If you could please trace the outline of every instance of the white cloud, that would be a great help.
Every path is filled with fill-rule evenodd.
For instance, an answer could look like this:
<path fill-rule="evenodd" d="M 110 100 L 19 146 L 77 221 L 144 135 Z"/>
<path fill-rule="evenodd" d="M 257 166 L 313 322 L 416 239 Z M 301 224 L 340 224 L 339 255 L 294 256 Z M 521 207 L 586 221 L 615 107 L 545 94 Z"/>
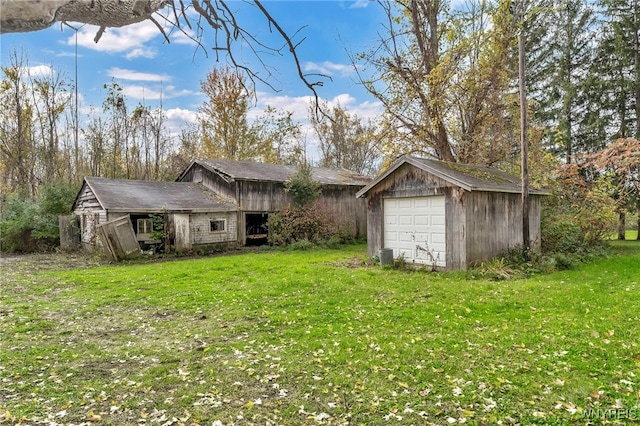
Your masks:
<path fill-rule="evenodd" d="M 352 95 L 344 93 L 345 94 L 340 94 L 328 101 L 329 106 L 333 107 L 334 106 L 340 105 L 341 107 L 345 109 L 349 109 L 350 105 L 355 104 L 356 100 Z"/>
<path fill-rule="evenodd" d="M 315 100 L 312 96 L 303 96 L 297 97 L 274 95 L 267 92 L 258 92 L 258 104 L 249 113 L 249 118 L 254 118 L 259 115 L 268 106 L 293 113 L 293 119 L 304 122 L 308 120 L 309 110 L 310 106 L 314 104 Z M 381 103 L 376 101 L 366 101 L 362 103 L 358 103 L 357 99 L 348 93 L 344 93 L 324 100 L 330 108 L 339 105 L 351 114 L 355 114 L 359 117 L 364 119 L 375 118 L 379 117 L 383 111 L 383 107 Z"/>
<path fill-rule="evenodd" d="M 181 131 L 186 128 L 189 124 L 197 122 L 197 112 L 195 111 L 179 108 L 173 108 L 165 111 L 166 120 L 165 124 L 170 134 L 175 135 L 180 135 Z"/>
<path fill-rule="evenodd" d="M 265 92 L 257 92 L 258 101 L 258 105 L 249 112 L 249 118 L 254 118 L 262 113 L 262 112 L 268 105 L 278 110 L 283 110 L 293 113 L 293 120 L 307 120 L 309 108 L 313 100 L 313 96 L 306 96 L 294 97 L 283 95 L 275 95 Z"/>
<path fill-rule="evenodd" d="M 157 100 L 175 98 L 177 97 L 194 95 L 195 92 L 187 90 L 176 90 L 176 87 L 172 85 L 163 86 L 156 84 L 147 86 L 143 85 L 122 85 L 122 91 L 125 96 L 130 99 L 149 100 Z"/>
<path fill-rule="evenodd" d="M 197 112 L 195 111 L 179 108 L 167 109 L 165 113 L 168 120 L 177 121 L 181 121 L 185 123 L 193 123 L 197 122 Z"/>
<path fill-rule="evenodd" d="M 186 45 L 197 46 L 198 44 L 196 40 L 196 34 L 191 30 L 186 28 L 181 30 L 175 30 L 171 37 L 171 42 L 177 44 L 182 45 Z"/>
<path fill-rule="evenodd" d="M 37 77 L 41 78 L 44 77 L 50 77 L 54 74 L 54 70 L 52 67 L 45 65 L 40 65 L 36 66 L 32 66 L 27 68 L 27 70 L 28 74 L 32 77 Z"/>
<path fill-rule="evenodd" d="M 163 37 L 158 28 L 150 21 L 147 20 L 142 22 L 119 28 L 107 28 L 102 35 L 98 43 L 94 43 L 94 38 L 99 31 L 99 27 L 91 25 L 86 25 L 80 28 L 78 32 L 78 45 L 92 50 L 110 53 L 117 53 L 140 50 L 145 51 L 150 50 L 145 47 L 145 43 L 157 37 Z M 67 40 L 67 45 L 71 46 L 75 46 L 75 34 L 72 34 Z"/>
<path fill-rule="evenodd" d="M 130 51 L 125 55 L 126 59 L 144 58 L 149 59 L 153 59 L 158 55 L 158 51 L 154 48 L 145 47 L 143 48 L 136 48 Z"/>
<path fill-rule="evenodd" d="M 122 91 L 125 96 L 130 99 L 155 100 L 160 100 L 163 96 L 166 97 L 162 92 L 153 89 L 149 87 L 141 85 L 126 85 L 122 87 Z"/>
<path fill-rule="evenodd" d="M 359 117 L 366 120 L 369 119 L 375 120 L 379 119 L 383 112 L 383 106 L 381 102 L 377 101 L 373 102 L 367 101 L 356 105 L 349 109 L 350 112 L 355 114 Z"/>
<path fill-rule="evenodd" d="M 348 76 L 353 74 L 354 70 L 352 65 L 348 64 L 339 64 L 328 61 L 325 61 L 321 63 L 311 62 L 306 62 L 304 65 L 304 72 L 315 72 L 331 76 L 338 74 L 342 76 Z"/>
<path fill-rule="evenodd" d="M 112 67 L 107 71 L 107 75 L 114 78 L 126 80 L 141 81 L 151 81 L 155 82 L 168 81 L 172 79 L 172 77 L 166 74 L 160 74 L 140 72 L 132 70 L 125 69 L 117 67 Z"/>
<path fill-rule="evenodd" d="M 348 7 L 351 9 L 361 8 L 365 8 L 368 7 L 371 0 L 356 0 Z"/>

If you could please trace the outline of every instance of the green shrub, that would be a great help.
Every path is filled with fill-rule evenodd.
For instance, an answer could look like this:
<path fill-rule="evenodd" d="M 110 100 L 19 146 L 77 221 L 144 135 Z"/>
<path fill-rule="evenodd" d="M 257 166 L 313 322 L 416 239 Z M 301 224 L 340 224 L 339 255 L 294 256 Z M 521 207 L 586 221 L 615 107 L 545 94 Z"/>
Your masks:
<path fill-rule="evenodd" d="M 270 245 L 283 246 L 289 245 L 298 241 L 306 240 L 312 243 L 317 243 L 321 241 L 328 240 L 333 234 L 334 227 L 332 218 L 314 205 L 305 206 L 287 207 L 282 211 L 270 215 L 268 220 L 269 238 Z"/>
<path fill-rule="evenodd" d="M 582 254 L 592 251 L 600 251 L 604 242 L 615 229 L 616 223 L 615 202 L 612 197 L 614 188 L 608 176 L 603 176 L 589 183 L 584 177 L 584 172 L 576 166 L 572 164 L 559 169 L 556 184 L 552 189 L 554 193 L 543 200 L 542 211 L 541 236 L 541 247 L 544 254 L 558 253 L 569 254 Z"/>
<path fill-rule="evenodd" d="M 18 193 L 9 194 L 4 202 L 0 211 L 0 251 L 7 252 L 21 252 L 48 251 L 59 245 L 59 235 L 58 216 L 69 214 L 76 194 L 75 188 L 69 184 L 57 182 L 51 182 L 40 187 L 38 195 L 35 200 Z"/>
<path fill-rule="evenodd" d="M 314 202 L 321 195 L 321 187 L 319 183 L 312 178 L 312 169 L 309 163 L 303 163 L 298 169 L 289 179 L 285 184 L 285 191 L 291 195 L 296 206 L 305 206 Z"/>
<path fill-rule="evenodd" d="M 35 242 L 32 237 L 35 222 L 38 216 L 38 206 L 33 200 L 21 196 L 20 194 L 15 193 L 9 195 L 3 204 L 1 213 L 0 224 L 0 251 L 5 252 L 13 252 L 22 251 L 26 252 L 35 250 Z"/>
<path fill-rule="evenodd" d="M 584 245 L 583 233 L 581 227 L 576 223 L 568 221 L 563 221 L 556 219 L 547 219 L 544 223 L 542 229 L 541 248 L 543 252 L 547 253 L 562 252 L 560 253 L 574 252 Z"/>

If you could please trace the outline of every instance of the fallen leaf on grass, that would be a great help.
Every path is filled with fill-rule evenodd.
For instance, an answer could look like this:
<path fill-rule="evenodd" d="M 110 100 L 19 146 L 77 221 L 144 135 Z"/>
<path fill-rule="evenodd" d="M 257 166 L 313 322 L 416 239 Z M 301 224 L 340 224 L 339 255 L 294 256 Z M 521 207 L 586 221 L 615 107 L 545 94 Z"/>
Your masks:
<path fill-rule="evenodd" d="M 101 420 L 101 416 L 94 413 L 93 410 L 90 410 L 87 414 L 86 418 L 87 418 L 88 421 L 93 422 L 98 422 Z"/>

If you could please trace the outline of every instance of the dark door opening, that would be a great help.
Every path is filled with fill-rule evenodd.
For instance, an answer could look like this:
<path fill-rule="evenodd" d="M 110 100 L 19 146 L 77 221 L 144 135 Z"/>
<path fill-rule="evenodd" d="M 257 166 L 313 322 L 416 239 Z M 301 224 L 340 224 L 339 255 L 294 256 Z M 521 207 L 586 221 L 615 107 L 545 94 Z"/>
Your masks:
<path fill-rule="evenodd" d="M 245 215 L 246 229 L 246 245 L 249 246 L 263 245 L 268 243 L 268 213 L 248 213 Z"/>

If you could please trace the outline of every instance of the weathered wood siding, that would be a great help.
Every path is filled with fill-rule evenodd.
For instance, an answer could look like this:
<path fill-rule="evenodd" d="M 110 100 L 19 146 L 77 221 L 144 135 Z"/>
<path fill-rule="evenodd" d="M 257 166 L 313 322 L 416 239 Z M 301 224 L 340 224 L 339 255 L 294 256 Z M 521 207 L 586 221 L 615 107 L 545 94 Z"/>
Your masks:
<path fill-rule="evenodd" d="M 529 219 L 530 233 L 530 237 L 532 248 L 540 248 L 541 242 L 541 207 L 542 195 L 529 195 L 530 203 Z"/>
<path fill-rule="evenodd" d="M 281 210 L 292 203 L 292 199 L 284 189 L 284 184 L 280 182 L 258 181 L 237 181 L 237 190 L 239 197 L 237 200 L 239 210 L 247 212 L 272 212 Z"/>
<path fill-rule="evenodd" d="M 449 183 L 431 174 L 407 164 L 403 164 L 373 189 L 369 193 L 366 199 L 367 211 L 367 224 L 368 256 L 377 256 L 383 244 L 384 235 L 383 218 L 383 198 L 415 197 L 437 195 L 447 195 L 452 187 Z M 447 226 L 449 226 L 450 216 L 449 207 L 449 197 L 445 197 Z M 447 263 L 451 258 L 449 252 L 449 233 L 447 233 Z"/>
<path fill-rule="evenodd" d="M 82 188 L 76 200 L 75 209 L 73 213 L 79 218 L 80 226 L 80 245 L 83 250 L 91 250 L 100 244 L 97 232 L 97 226 L 108 221 L 107 213 L 102 207 L 92 190 L 85 184 Z"/>
<path fill-rule="evenodd" d="M 467 267 L 475 263 L 491 259 L 507 248 L 521 244 L 522 236 L 522 228 L 520 194 L 488 192 L 474 192 L 467 195 Z"/>
<path fill-rule="evenodd" d="M 175 250 L 178 251 L 188 250 L 192 248 L 192 243 L 190 222 L 191 222 L 189 214 L 180 214 L 176 213 L 169 216 L 169 233 L 173 235 Z"/>
<path fill-rule="evenodd" d="M 235 211 L 231 212 L 191 214 L 190 219 L 190 233 L 193 247 L 203 246 L 224 243 L 232 243 L 237 241 L 237 216 Z M 210 231 L 210 222 L 215 220 L 226 220 L 226 226 L 224 231 Z"/>
<path fill-rule="evenodd" d="M 365 200 L 356 198 L 356 194 L 360 188 L 351 186 L 323 186 L 321 196 L 318 201 L 319 205 L 332 216 L 341 231 L 356 237 L 367 237 L 367 205 Z"/>
<path fill-rule="evenodd" d="M 446 248 L 446 256 L 447 262 L 446 269 L 465 269 L 467 266 L 467 251 L 466 247 L 467 231 L 467 216 L 465 206 L 466 198 L 470 193 L 461 188 L 451 187 L 446 189 L 445 206 Z"/>
<path fill-rule="evenodd" d="M 236 218 L 237 234 L 237 240 L 244 245 L 246 234 L 245 213 L 271 213 L 280 211 L 293 203 L 293 198 L 285 191 L 284 182 L 244 180 L 240 180 L 229 183 L 216 173 L 211 172 L 197 163 L 181 177 L 183 182 L 191 181 L 201 183 L 211 191 L 229 199 L 235 200 L 238 209 Z M 324 185 L 319 202 L 328 212 L 341 220 L 339 227 L 357 237 L 365 237 L 367 233 L 367 209 L 365 200 L 357 199 L 355 195 L 361 187 L 346 185 Z"/>
<path fill-rule="evenodd" d="M 97 232 L 100 237 L 101 244 L 111 256 L 114 261 L 136 258 L 141 255 L 140 245 L 138 243 L 129 215 L 97 225 Z"/>
<path fill-rule="evenodd" d="M 415 197 L 445 195 L 446 251 L 447 269 L 465 269 L 475 262 L 491 259 L 507 248 L 522 245 L 522 223 L 521 194 L 494 192 L 467 191 L 409 164 L 404 164 L 369 191 L 366 198 L 368 214 L 367 218 L 368 256 L 378 256 L 384 241 L 383 199 L 388 198 Z M 540 195 L 530 195 L 530 237 L 534 246 L 540 246 Z"/>
<path fill-rule="evenodd" d="M 191 182 L 200 183 L 213 192 L 225 198 L 232 200 L 237 200 L 238 198 L 235 182 L 227 182 L 222 177 L 217 174 L 212 172 L 198 164 L 194 164 L 184 175 L 181 180 L 183 182 Z"/>
<path fill-rule="evenodd" d="M 466 211 L 467 219 L 467 267 L 475 263 L 488 260 L 498 255 L 506 249 L 522 245 L 522 211 L 521 194 L 492 192 L 472 192 L 467 195 Z M 540 238 L 540 196 L 532 195 L 530 199 L 530 210 L 529 217 L 530 237 L 534 244 L 539 244 Z"/>

